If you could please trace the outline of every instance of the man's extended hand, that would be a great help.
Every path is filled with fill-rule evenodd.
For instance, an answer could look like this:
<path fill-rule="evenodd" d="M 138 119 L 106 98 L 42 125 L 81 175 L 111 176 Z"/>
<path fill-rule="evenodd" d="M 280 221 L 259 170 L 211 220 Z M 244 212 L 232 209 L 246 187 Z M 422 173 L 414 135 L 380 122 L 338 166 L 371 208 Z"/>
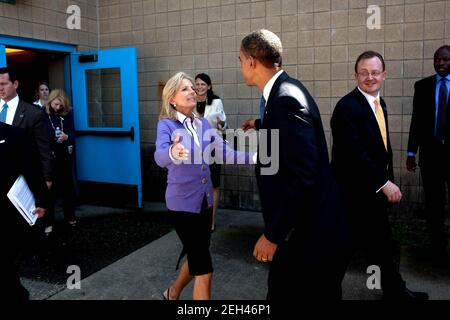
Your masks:
<path fill-rule="evenodd" d="M 181 139 L 180 135 L 178 133 L 173 141 L 173 142 L 171 150 L 172 157 L 177 160 L 188 160 L 189 152 L 190 151 L 186 148 L 180 143 Z"/>
<path fill-rule="evenodd" d="M 416 160 L 415 156 L 408 156 L 406 162 L 406 167 L 408 171 L 415 171 L 417 167 Z"/>
<path fill-rule="evenodd" d="M 250 119 L 245 120 L 242 125 L 242 129 L 245 131 L 252 129 L 255 129 L 255 119 L 251 118 L 248 118 Z"/>
<path fill-rule="evenodd" d="M 395 203 L 397 203 L 401 201 L 402 195 L 400 190 L 399 187 L 390 181 L 389 180 L 385 186 L 384 186 L 382 190 L 384 194 L 385 194 L 388 200 L 388 202 Z"/>
<path fill-rule="evenodd" d="M 277 244 L 271 242 L 266 238 L 264 234 L 258 239 L 258 240 L 254 248 L 253 255 L 257 260 L 261 262 L 265 262 L 272 261 L 275 252 L 277 248 Z"/>

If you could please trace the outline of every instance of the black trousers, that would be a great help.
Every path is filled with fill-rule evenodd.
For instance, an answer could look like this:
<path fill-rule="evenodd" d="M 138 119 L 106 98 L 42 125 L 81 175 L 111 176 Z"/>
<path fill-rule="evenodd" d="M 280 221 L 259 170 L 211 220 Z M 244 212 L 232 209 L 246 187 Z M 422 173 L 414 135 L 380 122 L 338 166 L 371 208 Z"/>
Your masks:
<path fill-rule="evenodd" d="M 381 277 L 381 286 L 384 293 L 395 293 L 404 290 L 405 284 L 399 272 L 400 256 L 397 243 L 392 238 L 392 234 L 387 211 L 387 202 L 383 193 L 381 191 L 372 197 L 366 198 L 362 202 L 355 200 L 350 208 L 350 220 L 354 245 L 353 244 L 354 251 L 360 251 L 364 257 L 368 267 L 374 265 L 380 267 Z"/>
<path fill-rule="evenodd" d="M 62 198 L 62 203 L 64 215 L 66 221 L 71 221 L 75 220 L 75 196 L 76 194 L 71 159 L 66 157 L 62 159 L 57 157 L 56 161 L 54 180 L 50 191 L 51 197 L 51 204 L 46 213 L 43 219 L 46 226 L 54 225 L 55 215 L 55 205 L 58 198 Z"/>
<path fill-rule="evenodd" d="M 278 246 L 270 266 L 268 281 L 268 287 L 267 300 L 272 301 L 278 300 L 301 299 L 316 299 L 339 300 L 342 298 L 342 290 L 341 285 L 346 269 L 348 262 L 348 253 L 333 251 L 314 252 L 314 256 L 307 254 L 303 254 L 305 245 L 294 234 L 289 240 L 278 245 Z"/>
<path fill-rule="evenodd" d="M 439 164 L 440 160 L 435 160 L 435 163 L 429 164 L 421 165 L 421 174 L 425 198 L 425 203 L 427 226 L 431 249 L 432 250 L 440 253 L 445 252 L 447 245 L 447 231 L 445 225 L 445 209 L 447 190 L 447 186 L 450 191 L 450 169 L 445 167 L 445 163 Z M 446 167 L 450 166 L 450 162 L 447 162 Z"/>
<path fill-rule="evenodd" d="M 0 235 L 0 249 L 2 253 L 2 260 L 0 264 L 0 274 L 2 278 L 2 294 L 1 298 L 4 300 L 19 301 L 25 301 L 29 300 L 29 293 L 21 284 L 16 261 L 24 245 L 29 245 L 31 240 L 31 228 L 23 219 L 15 209 L 5 211 L 3 207 L 0 207 L 3 215 L 1 222 L 4 227 Z"/>

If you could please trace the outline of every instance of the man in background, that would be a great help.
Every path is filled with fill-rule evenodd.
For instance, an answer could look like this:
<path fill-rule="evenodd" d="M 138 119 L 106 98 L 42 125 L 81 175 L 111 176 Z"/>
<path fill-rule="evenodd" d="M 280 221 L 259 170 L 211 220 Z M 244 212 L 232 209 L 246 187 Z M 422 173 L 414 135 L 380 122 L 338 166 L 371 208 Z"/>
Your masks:
<path fill-rule="evenodd" d="M 8 198 L 7 194 L 13 184 L 19 175 L 23 175 L 26 181 L 34 195 L 36 203 L 36 208 L 35 213 L 39 218 L 43 216 L 48 205 L 48 192 L 44 180 L 40 171 L 36 171 L 31 163 L 33 159 L 29 155 L 31 144 L 24 129 L 11 126 L 0 121 L 0 213 L 1 211 L 0 223 L 2 227 L 2 232 L 0 232 L 0 248 L 2 255 L 2 261 L 0 264 L 0 274 L 2 278 L 2 296 L 7 300 L 16 300 L 24 301 L 29 299 L 29 292 L 21 285 L 19 276 L 15 264 L 15 260 L 23 245 L 26 245 L 27 235 L 30 227 Z"/>
<path fill-rule="evenodd" d="M 420 152 L 419 163 L 425 197 L 425 207 L 430 246 L 433 257 L 439 259 L 445 257 L 448 243 L 445 224 L 446 185 L 448 188 L 450 181 L 450 112 L 448 111 L 450 86 L 450 46 L 444 45 L 437 50 L 434 55 L 434 64 L 435 74 L 416 82 L 413 101 L 413 110 L 409 134 L 408 151 L 406 166 L 408 171 L 416 171 L 416 156 L 418 149 Z"/>
<path fill-rule="evenodd" d="M 0 121 L 13 126 L 25 129 L 32 142 L 30 148 L 32 149 L 31 156 L 36 157 L 40 162 L 40 166 L 37 167 L 43 174 L 49 189 L 51 186 L 53 175 L 53 153 L 51 149 L 51 140 L 48 128 L 46 124 L 45 114 L 43 111 L 20 99 L 17 93 L 17 89 L 19 85 L 18 79 L 13 71 L 6 68 L 0 68 Z"/>
<path fill-rule="evenodd" d="M 426 293 L 410 291 L 406 286 L 399 272 L 399 257 L 394 247 L 388 216 L 388 203 L 398 203 L 402 196 L 400 189 L 393 181 L 392 152 L 389 136 L 386 105 L 380 94 L 380 90 L 386 77 L 384 58 L 378 52 L 368 51 L 361 54 L 357 59 L 355 65 L 355 77 L 358 84 L 356 88 L 338 101 L 331 119 L 331 126 L 333 139 L 332 156 L 332 165 L 338 184 L 342 187 L 347 205 L 350 211 L 350 222 L 355 248 L 361 250 L 365 257 L 368 266 L 375 265 L 379 267 L 381 272 L 381 284 L 384 299 L 424 300 L 429 298 Z"/>

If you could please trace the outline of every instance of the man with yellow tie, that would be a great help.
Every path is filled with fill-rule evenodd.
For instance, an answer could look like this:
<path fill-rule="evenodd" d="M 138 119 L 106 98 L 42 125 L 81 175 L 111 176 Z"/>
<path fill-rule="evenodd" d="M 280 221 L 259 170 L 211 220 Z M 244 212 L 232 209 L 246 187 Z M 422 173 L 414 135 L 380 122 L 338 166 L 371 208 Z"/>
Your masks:
<path fill-rule="evenodd" d="M 350 214 L 350 221 L 354 246 L 354 250 L 360 250 L 366 258 L 367 267 L 373 265 L 380 267 L 380 283 L 383 290 L 383 299 L 414 299 L 423 300 L 428 299 L 428 294 L 421 292 L 415 292 L 408 289 L 399 272 L 398 255 L 393 245 L 387 210 L 388 203 L 398 203 L 402 196 L 400 189 L 393 181 L 392 151 L 389 139 L 387 111 L 385 102 L 380 96 L 380 90 L 386 77 L 384 58 L 379 53 L 372 51 L 366 51 L 359 56 L 355 64 L 355 78 L 359 86 L 338 101 L 331 119 L 331 126 L 333 138 L 332 157 L 332 167 L 338 182 L 342 188 Z"/>

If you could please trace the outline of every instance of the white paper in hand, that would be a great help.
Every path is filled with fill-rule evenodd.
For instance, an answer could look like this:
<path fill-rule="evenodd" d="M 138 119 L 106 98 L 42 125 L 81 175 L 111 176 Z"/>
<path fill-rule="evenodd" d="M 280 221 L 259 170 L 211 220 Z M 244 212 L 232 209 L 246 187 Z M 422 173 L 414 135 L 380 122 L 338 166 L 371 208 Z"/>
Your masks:
<path fill-rule="evenodd" d="M 34 225 L 38 217 L 33 213 L 36 208 L 35 204 L 35 200 L 33 194 L 29 188 L 24 177 L 20 175 L 15 182 L 7 194 L 7 196 L 24 218 L 30 225 Z"/>

